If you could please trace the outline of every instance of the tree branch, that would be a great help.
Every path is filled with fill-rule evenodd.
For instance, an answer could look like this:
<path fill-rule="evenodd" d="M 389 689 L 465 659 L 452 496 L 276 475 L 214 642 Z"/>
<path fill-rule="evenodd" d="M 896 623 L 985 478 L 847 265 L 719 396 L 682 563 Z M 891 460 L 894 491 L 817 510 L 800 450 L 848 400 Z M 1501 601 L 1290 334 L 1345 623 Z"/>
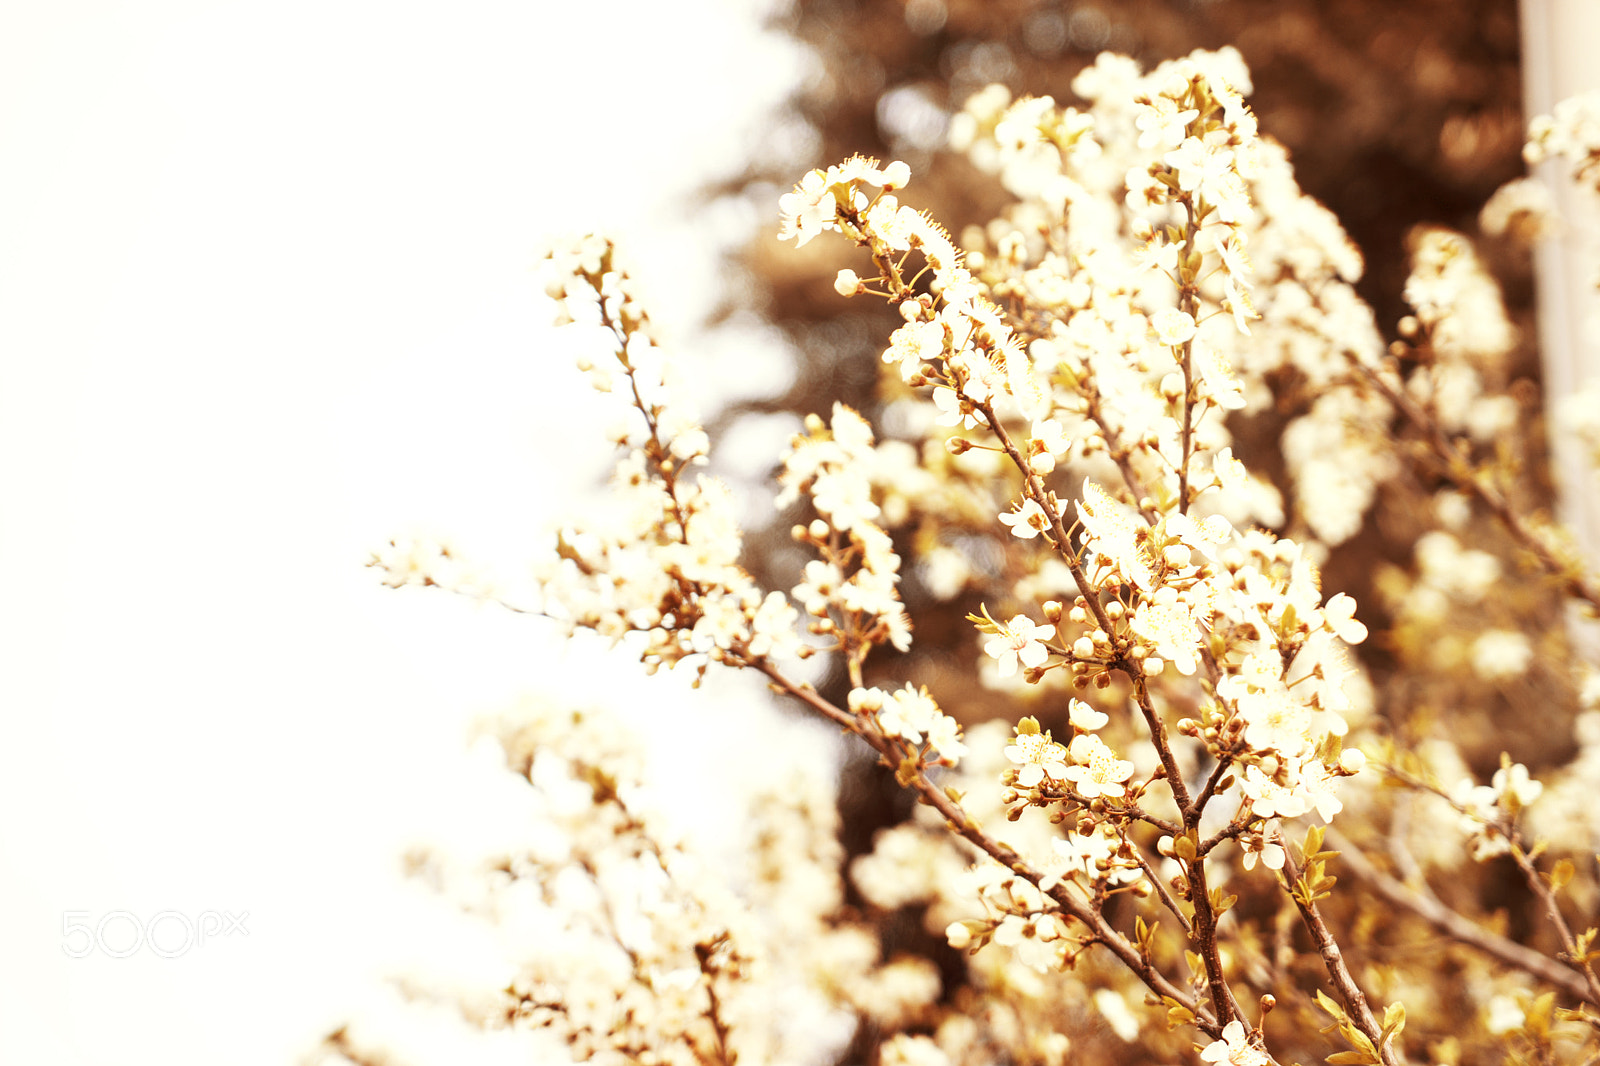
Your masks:
<path fill-rule="evenodd" d="M 1556 987 L 1577 999 L 1599 1006 L 1600 1001 L 1580 975 L 1534 949 L 1488 931 L 1445 905 L 1424 885 L 1419 891 L 1380 870 L 1352 843 L 1330 828 L 1326 838 L 1340 853 L 1340 858 L 1353 875 L 1386 900 L 1416 915 L 1450 938 Z"/>

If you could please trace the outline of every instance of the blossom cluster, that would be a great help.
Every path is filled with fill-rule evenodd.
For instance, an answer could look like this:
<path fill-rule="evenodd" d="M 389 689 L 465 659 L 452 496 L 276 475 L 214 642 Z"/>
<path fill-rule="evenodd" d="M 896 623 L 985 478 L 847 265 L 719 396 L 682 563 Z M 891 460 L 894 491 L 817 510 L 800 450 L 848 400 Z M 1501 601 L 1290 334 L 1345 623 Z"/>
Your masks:
<path fill-rule="evenodd" d="M 864 257 L 834 278 L 841 298 L 884 300 L 894 323 L 883 343 L 879 415 L 841 403 L 808 418 L 779 460 L 777 510 L 808 557 L 771 591 L 751 577 L 731 489 L 704 473 L 712 439 L 682 404 L 637 292 L 607 242 L 590 237 L 552 252 L 547 292 L 606 349 L 579 366 L 625 408 L 610 510 L 562 529 L 540 568 L 542 614 L 630 647 L 647 666 L 753 669 L 779 694 L 848 734 L 919 803 L 910 819 L 882 830 L 849 870 L 866 915 L 929 937 L 920 954 L 895 955 L 842 900 L 840 852 L 811 786 L 797 785 L 806 812 L 766 811 L 754 892 L 712 900 L 711 889 L 674 890 L 681 863 L 633 813 L 604 763 L 569 756 L 600 829 L 628 842 L 620 859 L 587 845 L 576 865 L 600 888 L 656 884 L 649 899 L 609 900 L 601 913 L 639 912 L 673 934 L 609 929 L 617 1004 L 571 1004 L 550 974 L 513 985 L 517 1010 L 585 1054 L 638 1054 L 638 1061 L 780 1061 L 783 1038 L 762 1021 L 780 959 L 873 1033 L 878 1062 L 939 1064 L 1094 1061 L 1199 1059 L 1252 1066 L 1331 1051 L 1319 1034 L 1337 1034 L 1332 1061 L 1397 1066 L 1412 1052 L 1459 1062 L 1460 1038 L 1420 1019 L 1440 994 L 1400 963 L 1370 961 L 1420 924 L 1516 973 L 1477 969 L 1476 1001 L 1495 1005 L 1478 1033 L 1594 1049 L 1600 990 L 1588 951 L 1596 932 L 1569 929 L 1560 905 L 1574 866 L 1543 867 L 1519 817 L 1545 787 L 1507 755 L 1487 786 L 1425 700 L 1374 702 L 1374 684 L 1355 655 L 1379 618 L 1322 580 L 1333 550 L 1360 531 L 1381 487 L 1415 478 L 1419 453 L 1446 483 L 1414 545 L 1414 567 L 1379 570 L 1387 653 L 1409 664 L 1431 655 L 1475 688 L 1509 691 L 1540 659 L 1519 618 L 1487 608 L 1507 564 L 1463 538 L 1491 518 L 1580 599 L 1588 587 L 1473 459 L 1517 422 L 1506 359 L 1517 338 L 1487 270 L 1465 237 L 1435 228 L 1414 233 L 1401 341 L 1388 349 L 1354 287 L 1363 263 L 1330 214 L 1299 191 L 1284 151 L 1259 135 L 1240 56 L 1227 48 L 1141 69 L 1106 54 L 1072 82 L 1082 108 L 990 87 L 956 115 L 950 139 L 1014 198 L 998 218 L 955 236 L 906 201 L 910 167 L 858 157 L 807 174 L 780 201 L 779 237 L 798 246 L 837 233 Z M 1426 880 L 1464 840 L 1480 863 L 1508 858 L 1550 915 L 1558 949 L 1546 955 L 1459 914 Z M 956 601 L 971 629 L 937 653 L 956 668 L 899 673 L 912 642 L 910 574 L 934 602 Z M 427 556 L 398 546 L 381 561 L 391 584 L 434 583 Z M 1346 866 L 1407 917 L 1384 916 L 1334 894 Z M 1568 151 L 1587 137 L 1576 111 L 1535 133 L 1542 150 Z M 1520 979 L 1545 981 L 1578 1006 L 1569 1017 L 1511 994 Z M 1277 418 L 1271 455 L 1241 427 Z M 1549 793 L 1575 796 L 1574 776 L 1554 775 Z M 942 686 L 961 671 L 980 684 Z"/>
<path fill-rule="evenodd" d="M 1592 91 L 1559 101 L 1551 114 L 1539 116 L 1530 124 L 1529 139 L 1524 154 L 1529 163 L 1538 163 L 1552 157 L 1565 157 L 1573 162 L 1576 176 L 1590 186 L 1600 179 L 1600 92 Z"/>

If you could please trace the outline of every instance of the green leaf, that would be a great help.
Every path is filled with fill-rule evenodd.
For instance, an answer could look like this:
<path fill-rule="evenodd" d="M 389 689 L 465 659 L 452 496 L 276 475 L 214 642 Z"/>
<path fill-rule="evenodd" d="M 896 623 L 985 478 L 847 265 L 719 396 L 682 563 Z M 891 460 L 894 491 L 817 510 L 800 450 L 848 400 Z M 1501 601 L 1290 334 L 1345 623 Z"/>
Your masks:
<path fill-rule="evenodd" d="M 1536 998 L 1525 1013 L 1525 1030 L 1541 1040 L 1548 1038 L 1551 1023 L 1554 1012 L 1555 993 L 1549 992 Z"/>
<path fill-rule="evenodd" d="M 1573 878 L 1575 874 L 1575 867 L 1570 859 L 1564 858 L 1556 863 L 1548 878 L 1552 891 L 1559 893 Z"/>
<path fill-rule="evenodd" d="M 1154 923 L 1147 923 L 1141 916 L 1135 916 L 1135 941 L 1142 953 L 1148 954 L 1156 932 L 1160 925 L 1159 921 Z"/>
<path fill-rule="evenodd" d="M 1325 831 L 1323 827 L 1314 825 L 1308 829 L 1302 847 L 1302 855 L 1308 860 L 1320 851 L 1324 839 Z"/>
<path fill-rule="evenodd" d="M 1382 1025 L 1382 1035 L 1386 1042 L 1390 1037 L 1403 1031 L 1406 1023 L 1406 1013 L 1403 1003 L 1396 1001 L 1386 1008 Z"/>

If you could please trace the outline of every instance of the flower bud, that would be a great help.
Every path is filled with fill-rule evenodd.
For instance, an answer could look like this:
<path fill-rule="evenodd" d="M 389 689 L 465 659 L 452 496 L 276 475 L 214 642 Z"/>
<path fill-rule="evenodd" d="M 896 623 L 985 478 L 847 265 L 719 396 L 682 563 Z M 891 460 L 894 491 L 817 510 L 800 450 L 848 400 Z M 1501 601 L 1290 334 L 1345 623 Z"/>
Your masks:
<path fill-rule="evenodd" d="M 883 189 L 892 190 L 903 188 L 908 184 L 911 176 L 909 165 L 902 161 L 896 160 L 887 165 L 882 171 Z"/>
<path fill-rule="evenodd" d="M 858 294 L 861 290 L 861 280 L 853 270 L 847 268 L 839 270 L 834 283 L 835 291 L 841 296 L 850 297 Z"/>
<path fill-rule="evenodd" d="M 1346 775 L 1353 775 L 1359 773 L 1365 766 L 1366 758 L 1363 752 L 1357 748 L 1349 748 L 1342 751 L 1339 758 L 1339 767 Z"/>
<path fill-rule="evenodd" d="M 1075 658 L 1082 659 L 1088 659 L 1093 657 L 1095 652 L 1094 644 L 1090 638 L 1085 636 L 1077 639 L 1073 644 L 1072 651 Z"/>
<path fill-rule="evenodd" d="M 972 446 L 970 442 L 964 438 L 953 436 L 947 439 L 946 446 L 947 450 L 953 455 L 960 455 L 971 449 Z"/>
<path fill-rule="evenodd" d="M 1063 610 L 1062 605 L 1059 601 L 1049 600 L 1042 603 L 1042 609 L 1045 619 L 1052 624 L 1058 624 L 1061 619 Z"/>

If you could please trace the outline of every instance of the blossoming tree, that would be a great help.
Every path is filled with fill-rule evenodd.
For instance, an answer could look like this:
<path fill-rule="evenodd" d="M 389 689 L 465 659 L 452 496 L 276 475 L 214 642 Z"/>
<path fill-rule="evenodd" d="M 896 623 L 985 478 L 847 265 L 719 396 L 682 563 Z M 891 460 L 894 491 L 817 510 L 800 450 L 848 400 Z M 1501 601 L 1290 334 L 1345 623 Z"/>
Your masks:
<path fill-rule="evenodd" d="M 647 669 L 742 670 L 867 748 L 918 807 L 843 871 L 836 813 L 817 777 L 778 782 L 758 809 L 747 868 L 721 877 L 647 812 L 625 744 L 600 718 L 542 709 L 496 727 L 510 767 L 557 831 L 500 860 L 474 903 L 529 931 L 525 966 L 467 1012 L 483 1027 L 522 1034 L 554 1062 L 815 1062 L 858 1053 L 885 1064 L 1121 1062 L 1591 1062 L 1600 1057 L 1600 983 L 1593 966 L 1596 822 L 1590 795 L 1600 754 L 1600 689 L 1590 664 L 1559 660 L 1560 637 L 1487 622 L 1431 645 L 1444 616 L 1473 611 L 1513 578 L 1600 607 L 1600 585 L 1554 528 L 1521 505 L 1502 438 L 1520 411 L 1495 369 L 1513 341 L 1495 289 L 1465 236 L 1437 229 L 1417 233 L 1401 339 L 1389 346 L 1353 287 L 1363 263 L 1331 214 L 1300 192 L 1284 150 L 1258 135 L 1243 63 L 1228 49 L 1141 69 L 1108 53 L 1073 81 L 1077 107 L 990 87 L 958 115 L 951 140 L 1012 197 L 1003 214 L 957 240 L 909 199 L 910 168 L 858 157 L 807 174 L 781 201 L 781 237 L 798 245 L 837 238 L 839 299 L 887 301 L 900 323 L 883 339 L 881 392 L 891 434 L 842 403 L 810 416 L 780 459 L 778 506 L 799 516 L 791 535 L 809 557 L 788 588 L 762 589 L 745 568 L 732 490 L 703 472 L 713 442 L 681 404 L 646 310 L 609 242 L 590 236 L 550 255 L 548 289 L 565 316 L 608 342 L 583 364 L 626 413 L 609 513 L 565 528 L 540 567 L 540 602 L 526 609 L 630 647 Z M 1360 530 L 1376 495 L 1420 469 L 1441 486 L 1413 568 L 1386 570 L 1390 653 L 1401 666 L 1448 650 L 1465 684 L 1492 685 L 1540 661 L 1586 699 L 1567 760 L 1542 783 L 1507 755 L 1480 785 L 1447 713 L 1375 714 L 1372 681 L 1352 650 L 1372 637 L 1352 596 L 1322 587 L 1318 563 Z M 900 589 L 909 572 L 943 602 L 970 604 L 978 657 L 951 668 L 978 675 L 985 697 L 951 713 L 936 678 L 899 676 L 896 661 L 918 636 Z M 375 559 L 390 584 L 458 585 L 448 553 L 407 543 Z M 1538 129 L 1539 144 L 1592 162 L 1597 140 L 1570 114 Z M 380 1038 L 349 1028 L 328 1039 L 328 1054 L 378 1062 Z M 1283 417 L 1270 454 L 1235 437 L 1266 411 Z M 796 1019 L 850 1018 L 838 1040 Z M 1481 522 L 1500 530 L 1489 550 L 1462 542 Z M 893 930 L 891 915 L 910 915 L 930 936 Z"/>

